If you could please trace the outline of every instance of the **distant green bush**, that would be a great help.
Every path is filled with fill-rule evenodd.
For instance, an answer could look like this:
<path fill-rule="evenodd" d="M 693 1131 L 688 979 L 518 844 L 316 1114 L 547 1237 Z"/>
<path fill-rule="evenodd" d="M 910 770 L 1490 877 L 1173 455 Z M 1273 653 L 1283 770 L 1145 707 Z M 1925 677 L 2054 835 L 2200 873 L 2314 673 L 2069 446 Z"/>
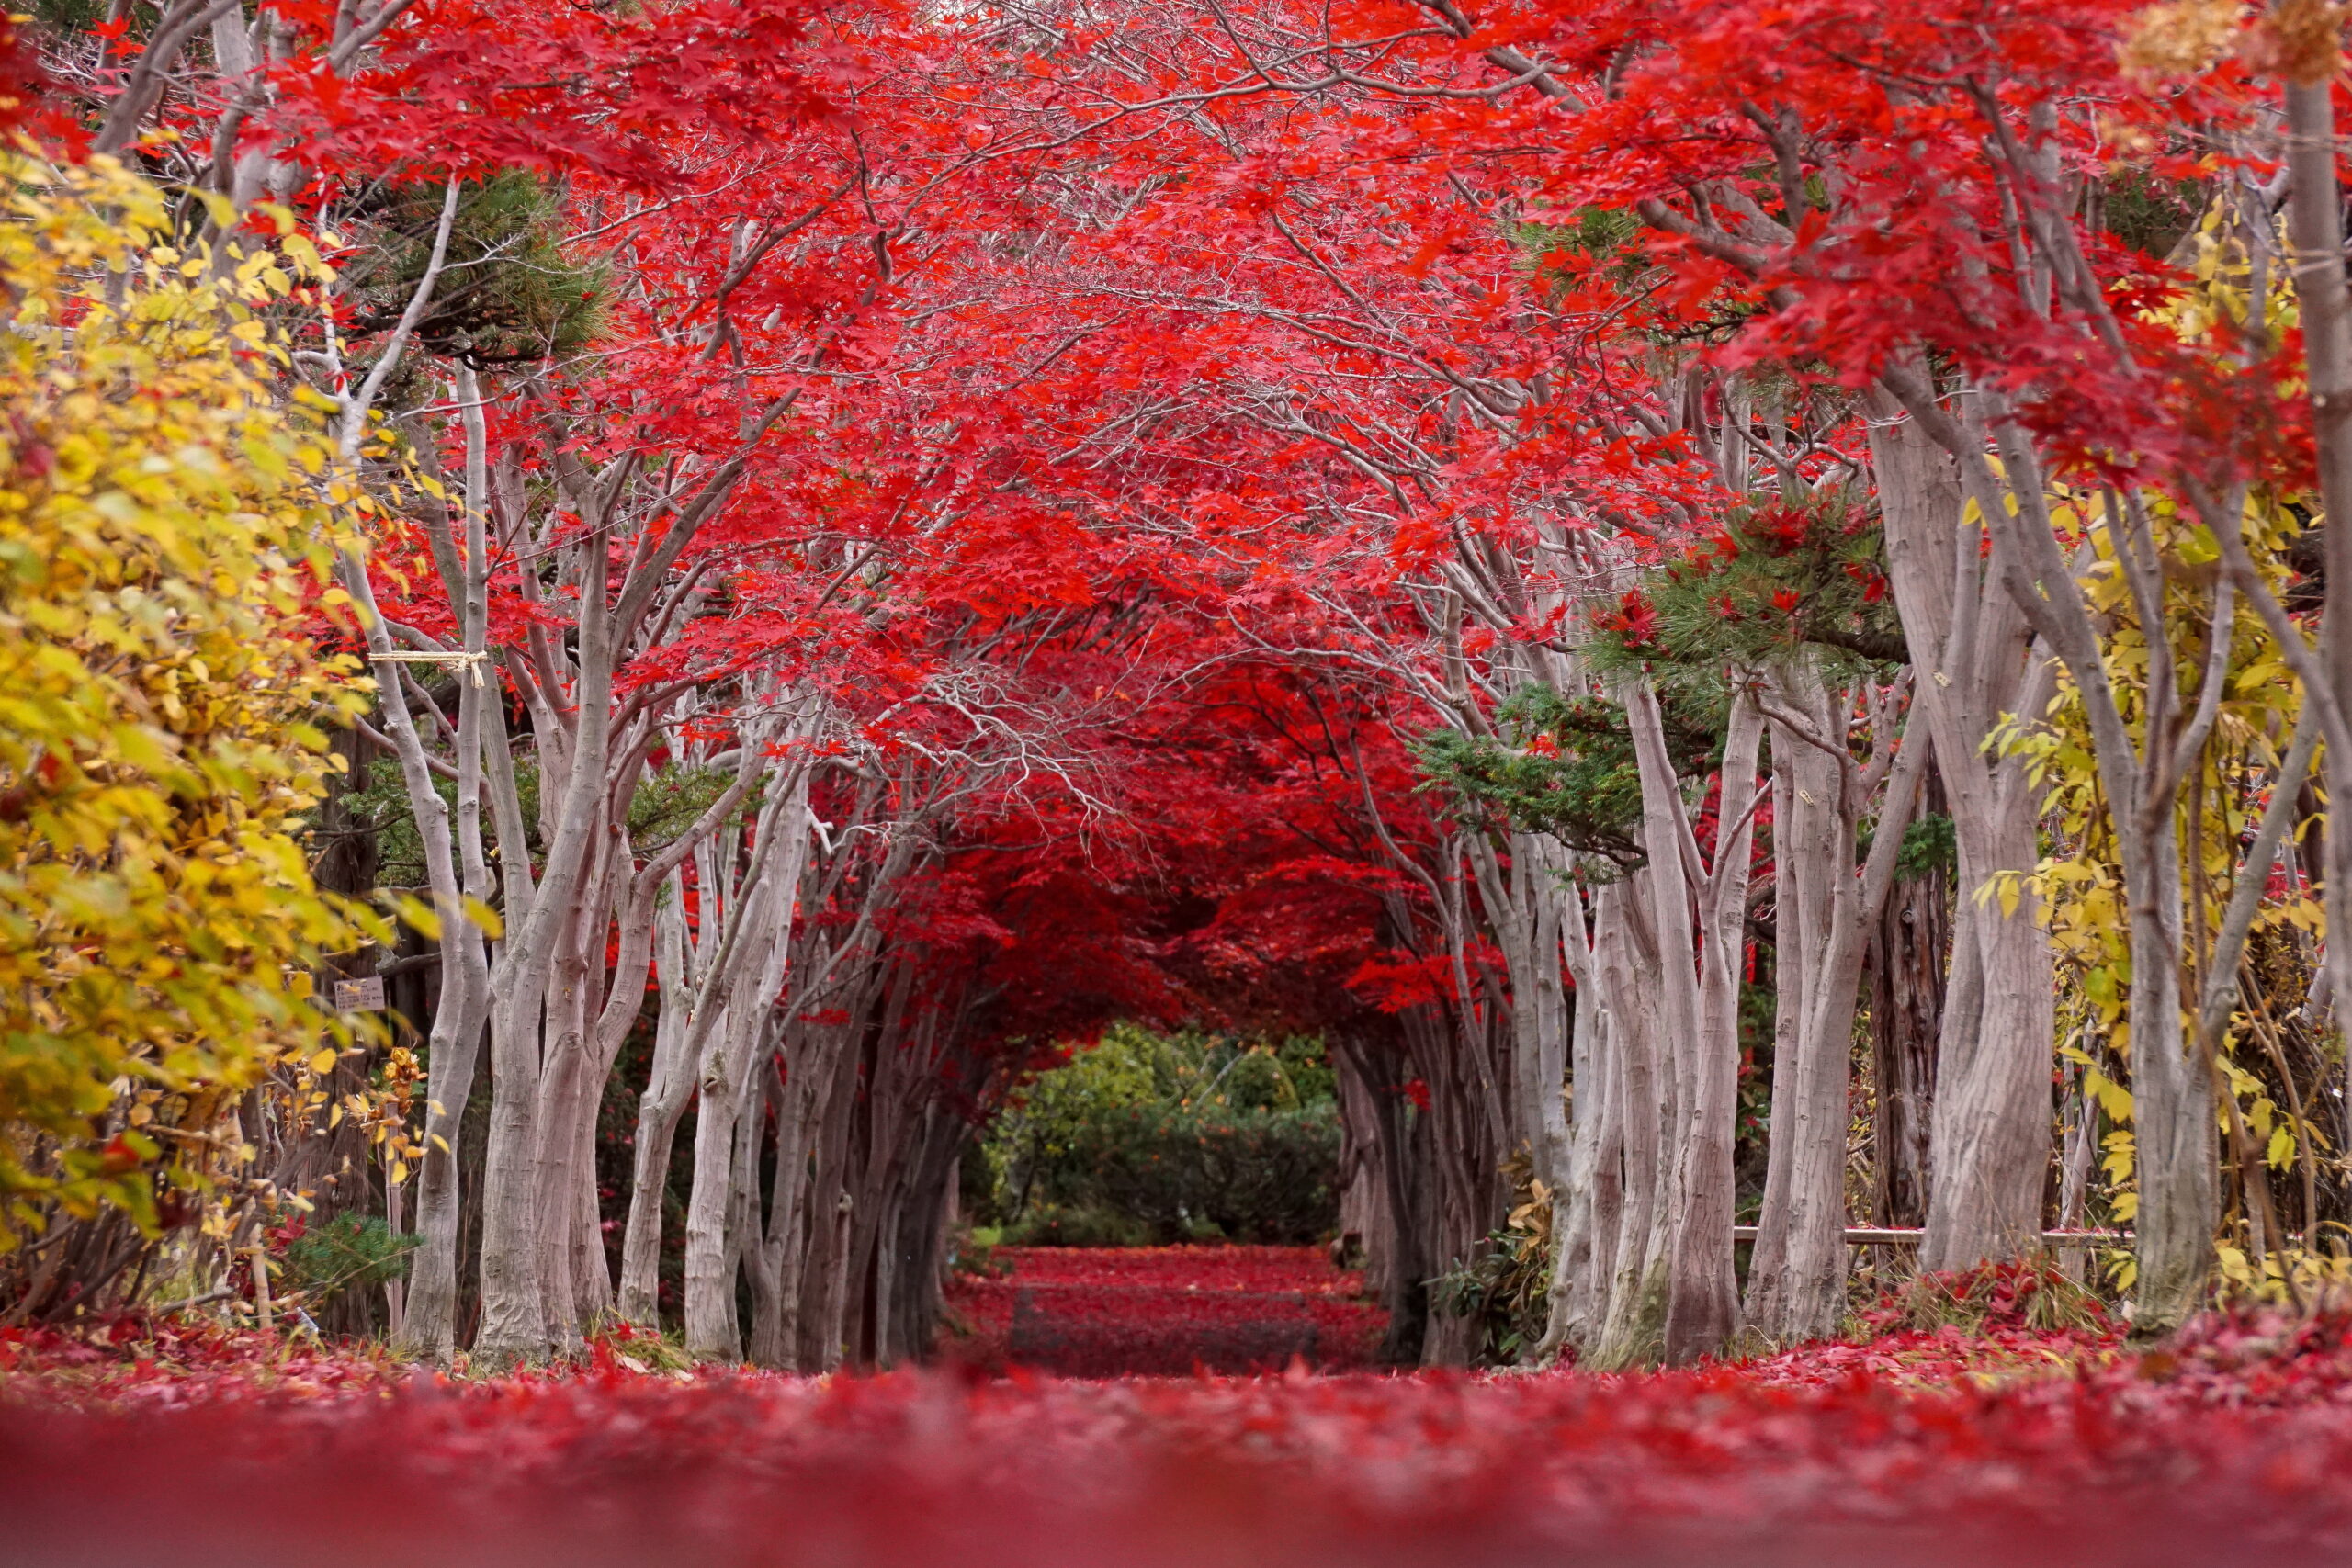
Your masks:
<path fill-rule="evenodd" d="M 966 1196 L 976 1219 L 1001 1226 L 1006 1244 L 1127 1246 L 1218 1240 L 1299 1244 L 1319 1241 L 1336 1229 L 1340 1126 L 1332 1074 L 1315 1041 L 1251 1044 L 1192 1032 L 1163 1036 L 1122 1024 L 1060 1067 L 1040 1076 L 991 1128 Z"/>
<path fill-rule="evenodd" d="M 346 1290 L 376 1288 L 407 1275 L 409 1257 L 420 1239 L 415 1235 L 394 1231 L 379 1216 L 346 1213 L 318 1227 L 306 1230 L 285 1244 L 283 1261 L 287 1285 L 323 1302 Z"/>

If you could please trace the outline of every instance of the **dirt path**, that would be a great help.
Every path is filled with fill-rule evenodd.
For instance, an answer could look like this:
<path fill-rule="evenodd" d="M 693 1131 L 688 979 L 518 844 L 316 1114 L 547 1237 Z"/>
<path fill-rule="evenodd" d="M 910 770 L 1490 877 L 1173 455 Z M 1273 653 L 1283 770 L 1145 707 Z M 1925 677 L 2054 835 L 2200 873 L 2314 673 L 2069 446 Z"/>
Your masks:
<path fill-rule="evenodd" d="M 1084 1378 L 1264 1373 L 1284 1371 L 1295 1363 L 1322 1371 L 1366 1367 L 1385 1325 L 1384 1312 L 1362 1296 L 1361 1276 L 1335 1269 L 1318 1247 L 1188 1247 L 1136 1249 L 1004 1248 L 991 1258 L 992 1273 L 959 1275 L 947 1294 L 952 1326 L 942 1346 L 947 1358 L 989 1371 L 1029 1371 Z"/>

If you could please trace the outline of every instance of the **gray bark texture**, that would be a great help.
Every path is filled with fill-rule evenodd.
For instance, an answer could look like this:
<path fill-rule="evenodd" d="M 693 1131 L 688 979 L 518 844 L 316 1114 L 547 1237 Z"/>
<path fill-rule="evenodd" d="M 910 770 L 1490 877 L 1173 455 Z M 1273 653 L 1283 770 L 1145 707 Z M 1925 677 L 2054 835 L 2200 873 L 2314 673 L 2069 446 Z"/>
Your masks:
<path fill-rule="evenodd" d="M 2285 85 L 2290 267 L 2301 326 L 2324 517 L 2324 546 L 2327 598 L 2316 666 L 2304 662 L 2306 698 L 2328 709 L 2324 768 L 2330 801 L 2352 800 L 2352 747 L 2339 743 L 2352 723 L 2352 286 L 2346 286 L 2343 199 L 2332 79 Z M 2352 994 L 2352 833 L 2329 832 L 2323 887 L 2329 939 L 2324 951 L 2328 987 L 2339 1009 Z M 2347 1056 L 2346 1090 L 2352 1100 L 2352 1056 Z M 2274 626 L 2283 636 L 2297 636 L 2290 627 Z"/>
<path fill-rule="evenodd" d="M 1976 526 L 1962 526 L 1962 494 L 1956 465 L 1892 397 L 1871 400 L 1871 446 L 1883 518 L 1890 584 L 1918 671 L 1917 685 L 1951 807 L 1959 865 L 1951 965 L 1942 1014 L 1929 1144 L 1933 1180 L 1919 1264 L 1929 1270 L 1964 1268 L 1984 1259 L 2020 1258 L 2038 1248 L 2044 1179 L 2052 1138 L 2050 1076 L 2053 1055 L 2055 972 L 2030 889 L 2011 906 L 1979 895 L 1997 875 L 2030 876 L 2040 858 L 2036 802 L 2022 759 L 1988 757 L 1984 746 L 2004 713 L 2027 712 L 2033 693 L 2044 689 L 2030 663 L 2031 641 L 2019 611 L 1985 578 Z"/>

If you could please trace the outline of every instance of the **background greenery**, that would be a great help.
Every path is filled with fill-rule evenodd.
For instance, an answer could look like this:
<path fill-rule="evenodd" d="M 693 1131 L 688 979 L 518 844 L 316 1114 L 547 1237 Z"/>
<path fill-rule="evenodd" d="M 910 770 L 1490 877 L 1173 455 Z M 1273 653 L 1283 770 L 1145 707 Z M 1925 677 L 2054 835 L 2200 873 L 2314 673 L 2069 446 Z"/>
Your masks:
<path fill-rule="evenodd" d="M 1136 1246 L 1204 1241 L 1303 1244 L 1322 1240 L 1337 1227 L 1340 1125 L 1333 1075 L 1315 1040 L 1254 1043 L 1190 1032 L 1164 1035 L 1123 1023 L 1032 1082 L 979 1141 L 966 1166 L 964 1201 L 973 1222 L 1014 1245 Z"/>

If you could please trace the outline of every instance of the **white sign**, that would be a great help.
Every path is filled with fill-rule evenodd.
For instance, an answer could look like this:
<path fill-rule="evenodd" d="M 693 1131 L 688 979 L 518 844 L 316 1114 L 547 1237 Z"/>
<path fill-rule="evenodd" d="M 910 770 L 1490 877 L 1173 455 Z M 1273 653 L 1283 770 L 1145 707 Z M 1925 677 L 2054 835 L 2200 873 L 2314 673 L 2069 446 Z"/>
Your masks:
<path fill-rule="evenodd" d="M 344 1011 L 381 1010 L 387 1007 L 383 979 L 379 976 L 369 976 L 355 980 L 339 980 L 334 987 L 337 1010 Z"/>

